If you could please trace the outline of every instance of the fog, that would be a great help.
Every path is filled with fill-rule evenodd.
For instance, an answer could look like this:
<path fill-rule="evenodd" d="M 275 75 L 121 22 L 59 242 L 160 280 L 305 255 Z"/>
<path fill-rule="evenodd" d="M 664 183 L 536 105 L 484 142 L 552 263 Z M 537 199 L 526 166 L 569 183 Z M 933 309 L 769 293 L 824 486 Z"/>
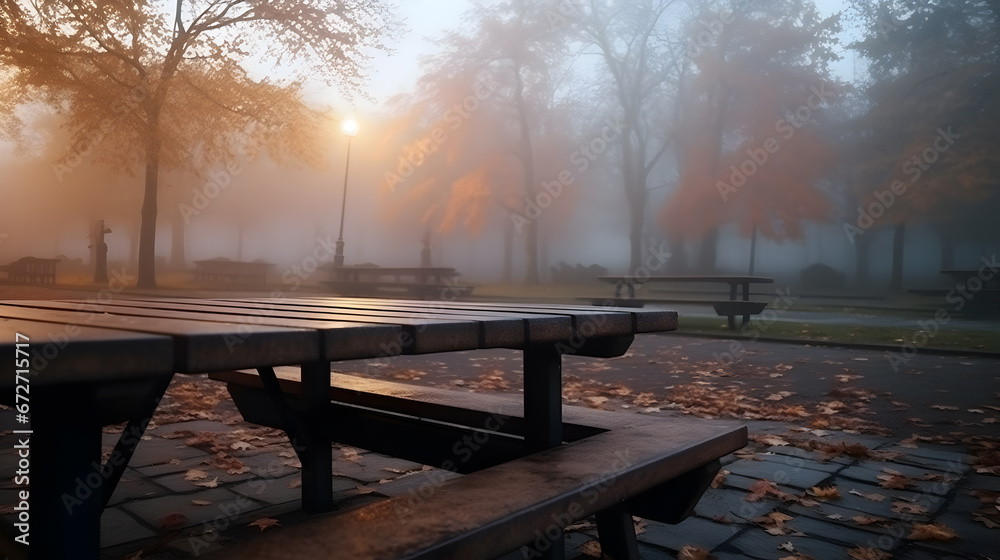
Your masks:
<path fill-rule="evenodd" d="M 887 12 L 858 1 L 831 15 L 809 2 L 730 3 L 726 1 L 540 2 L 482 2 L 451 21 L 418 66 L 397 69 L 415 80 L 399 84 L 387 53 L 370 72 L 401 91 L 373 97 L 370 83 L 330 71 L 339 99 L 316 95 L 328 91 L 292 61 L 276 61 L 290 78 L 266 79 L 265 36 L 243 35 L 250 56 L 226 55 L 217 66 L 182 66 L 175 85 L 165 96 L 159 133 L 154 248 L 157 278 L 181 279 L 197 260 L 217 258 L 274 263 L 280 284 L 283 272 L 314 255 L 332 255 L 346 187 L 343 230 L 346 265 L 421 266 L 424 241 L 430 240 L 432 265 L 455 267 L 466 282 L 527 284 L 553 281 L 554 266 L 598 265 L 616 274 L 744 274 L 752 272 L 814 289 L 867 293 L 947 286 L 941 269 L 972 269 L 1000 249 L 995 87 L 1000 59 L 998 8 L 985 0 L 946 10 L 937 2 L 894 2 Z M 57 80 L 16 53 L 23 43 L 4 46 L 0 112 L 5 115 L 0 153 L 0 265 L 29 256 L 63 258 L 62 271 L 88 271 L 93 224 L 105 220 L 110 266 L 140 270 L 142 209 L 150 187 L 146 129 L 152 95 L 112 108 L 125 94 L 100 80 L 86 86 Z M 396 30 L 360 48 L 412 47 L 412 35 Z M 339 130 L 346 119 L 357 119 L 360 133 L 350 139 Z M 815 280 L 802 280 L 805 268 L 825 264 Z M 231 69 L 239 63 L 251 70 L 245 75 Z"/>

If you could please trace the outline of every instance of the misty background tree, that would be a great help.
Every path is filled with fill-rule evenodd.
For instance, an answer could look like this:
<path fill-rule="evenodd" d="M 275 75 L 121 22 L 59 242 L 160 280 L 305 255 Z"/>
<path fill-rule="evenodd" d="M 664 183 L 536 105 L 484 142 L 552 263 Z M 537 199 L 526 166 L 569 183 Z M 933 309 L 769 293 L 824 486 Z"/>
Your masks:
<path fill-rule="evenodd" d="M 717 3 L 694 16 L 687 33 L 701 39 L 689 51 L 693 71 L 681 98 L 677 153 L 680 170 L 679 184 L 661 215 L 661 225 L 677 237 L 700 241 L 695 269 L 703 273 L 715 273 L 721 227 L 734 223 L 742 237 L 755 238 L 757 233 L 774 240 L 802 239 L 804 222 L 826 220 L 832 207 L 818 183 L 830 174 L 837 156 L 829 140 L 824 137 L 825 109 L 836 102 L 842 87 L 830 75 L 829 64 L 839 58 L 835 51 L 838 16 L 820 17 L 814 4 L 795 1 L 774 2 L 746 4 L 733 13 L 728 2 Z"/>
<path fill-rule="evenodd" d="M 857 162 L 861 179 L 854 184 L 862 211 L 878 205 L 887 206 L 884 216 L 877 217 L 877 224 L 893 228 L 893 242 L 890 290 L 902 292 L 905 239 L 907 223 L 930 222 L 940 239 L 940 268 L 953 267 L 954 246 L 960 237 L 990 235 L 989 228 L 973 226 L 994 219 L 1000 204 L 998 176 L 1000 169 L 1000 133 L 996 128 L 1000 107 L 995 101 L 1000 85 L 1000 4 L 985 0 L 933 2 L 906 0 L 876 3 L 852 1 L 852 17 L 866 32 L 864 38 L 851 46 L 869 61 L 868 79 L 863 88 L 868 109 L 858 123 L 863 135 L 862 161 Z M 874 235 L 857 223 L 854 238 Z M 877 199 L 878 192 L 883 200 L 893 197 L 891 205 Z M 976 207 L 983 212 L 969 212 Z M 959 215 L 970 219 L 956 220 Z"/>
<path fill-rule="evenodd" d="M 302 102 L 301 87 L 306 78 L 322 78 L 348 92 L 358 92 L 365 77 L 366 48 L 384 48 L 384 39 L 394 28 L 387 3 L 380 0 L 349 0 L 343 3 L 320 0 L 288 0 L 280 2 L 177 0 L 175 7 L 162 2 L 86 2 L 42 0 L 34 3 L 5 0 L 0 4 L 0 62 L 11 73 L 8 87 L 18 88 L 20 102 L 38 101 L 59 110 L 81 143 L 100 144 L 95 160 L 132 172 L 142 170 L 144 183 L 138 261 L 138 286 L 155 287 L 155 246 L 158 186 L 161 167 L 182 168 L 195 159 L 213 166 L 265 148 L 279 159 L 308 152 L 316 115 Z M 17 133 L 18 122 L 8 117 L 5 128 L 8 134 Z M 269 62 L 280 71 L 262 72 L 253 69 Z"/>

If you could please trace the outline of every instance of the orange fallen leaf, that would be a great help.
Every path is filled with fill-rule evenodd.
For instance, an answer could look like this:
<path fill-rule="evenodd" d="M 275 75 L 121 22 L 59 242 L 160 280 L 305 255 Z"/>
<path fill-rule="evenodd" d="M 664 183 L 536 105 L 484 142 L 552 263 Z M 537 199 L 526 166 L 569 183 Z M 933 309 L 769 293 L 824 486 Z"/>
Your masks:
<path fill-rule="evenodd" d="M 865 548 L 860 546 L 853 549 L 848 550 L 848 556 L 857 560 L 881 560 L 891 558 L 893 557 L 891 553 L 880 549 L 872 548 Z"/>
<path fill-rule="evenodd" d="M 194 483 L 195 486 L 203 487 L 208 488 L 214 488 L 218 487 L 218 477 L 214 477 L 213 479 L 207 481 Z"/>
<path fill-rule="evenodd" d="M 855 523 L 862 526 L 866 526 L 887 521 L 885 518 L 873 516 L 868 516 L 861 515 L 850 518 Z"/>
<path fill-rule="evenodd" d="M 849 494 L 856 495 L 868 500 L 877 502 L 881 502 L 885 500 L 886 496 L 876 493 L 866 493 L 859 491 L 855 489 L 849 490 Z"/>
<path fill-rule="evenodd" d="M 933 524 L 914 524 L 911 532 L 907 538 L 911 540 L 933 540 L 944 541 L 953 539 L 957 537 L 957 533 L 951 528 L 942 523 L 938 522 Z"/>
<path fill-rule="evenodd" d="M 178 513 L 170 513 L 161 518 L 160 525 L 163 529 L 170 530 L 182 527 L 189 521 L 185 515 Z"/>
<path fill-rule="evenodd" d="M 914 485 L 914 482 L 904 476 L 895 474 L 884 474 L 877 477 L 880 480 L 879 485 L 884 488 L 889 489 L 906 489 Z"/>
<path fill-rule="evenodd" d="M 827 499 L 840 499 L 841 495 L 839 491 L 835 486 L 823 487 L 814 486 L 807 490 L 807 493 L 817 498 L 826 500 Z"/>
<path fill-rule="evenodd" d="M 257 527 L 262 532 L 272 527 L 281 526 L 277 519 L 270 518 L 259 518 L 249 524 L 248 526 L 253 527 Z"/>
<path fill-rule="evenodd" d="M 686 545 L 680 549 L 677 556 L 678 560 L 718 560 L 715 556 L 711 555 L 708 551 L 700 547 L 688 545 Z"/>
<path fill-rule="evenodd" d="M 905 502 L 894 502 L 890 510 L 896 513 L 920 515 L 926 514 L 928 511 L 926 507 L 917 504 L 913 504 Z"/>
<path fill-rule="evenodd" d="M 720 470 L 713 479 L 710 485 L 711 488 L 716 489 L 720 488 L 725 484 L 726 478 L 731 472 L 727 470 Z"/>
<path fill-rule="evenodd" d="M 192 505 L 201 506 L 205 506 L 210 505 L 213 503 L 212 501 L 196 499 L 192 499 L 191 502 Z"/>
<path fill-rule="evenodd" d="M 186 472 L 184 480 L 190 481 L 202 480 L 207 478 L 207 473 L 201 470 L 193 469 Z"/>

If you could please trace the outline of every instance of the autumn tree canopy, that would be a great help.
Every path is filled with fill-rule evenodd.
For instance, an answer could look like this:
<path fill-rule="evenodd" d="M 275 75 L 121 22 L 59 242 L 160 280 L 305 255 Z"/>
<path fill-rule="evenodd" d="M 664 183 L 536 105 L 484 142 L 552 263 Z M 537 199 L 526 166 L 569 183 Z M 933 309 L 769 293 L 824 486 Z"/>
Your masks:
<path fill-rule="evenodd" d="M 383 48 L 384 40 L 396 27 L 383 0 L 285 0 L 266 2 L 247 0 L 177 0 L 176 5 L 159 2 L 37 0 L 33 1 L 3 0 L 0 5 L 0 62 L 9 74 L 1 90 L 0 109 L 7 109 L 4 131 L 15 137 L 19 123 L 10 116 L 12 92 L 17 92 L 17 103 L 40 102 L 59 110 L 75 135 L 76 149 L 94 153 L 94 160 L 132 172 L 143 171 L 144 185 L 139 254 L 139 286 L 155 286 L 154 251 L 160 170 L 197 164 L 207 167 L 232 161 L 239 153 L 252 155 L 266 148 L 276 159 L 310 157 L 316 116 L 302 101 L 301 88 L 305 78 L 321 77 L 348 92 L 357 92 L 364 82 L 368 48 Z M 81 160 L 72 150 L 66 161 L 54 164 L 56 174 L 72 172 L 72 162 Z M 253 71 L 270 65 L 274 72 Z"/>
<path fill-rule="evenodd" d="M 696 49 L 689 49 L 695 71 L 683 93 L 678 152 L 680 175 L 678 186 L 661 215 L 661 223 L 667 230 L 703 239 L 698 267 L 707 271 L 714 269 L 718 227 L 735 223 L 742 235 L 749 237 L 756 231 L 772 239 L 800 239 L 803 222 L 827 218 L 831 204 L 816 185 L 831 169 L 836 160 L 832 145 L 823 136 L 824 108 L 836 102 L 843 88 L 829 76 L 828 64 L 837 58 L 833 48 L 840 27 L 837 15 L 822 19 L 812 2 L 784 1 L 744 4 L 736 11 L 715 8 L 696 16 L 688 33 L 699 38 Z"/>

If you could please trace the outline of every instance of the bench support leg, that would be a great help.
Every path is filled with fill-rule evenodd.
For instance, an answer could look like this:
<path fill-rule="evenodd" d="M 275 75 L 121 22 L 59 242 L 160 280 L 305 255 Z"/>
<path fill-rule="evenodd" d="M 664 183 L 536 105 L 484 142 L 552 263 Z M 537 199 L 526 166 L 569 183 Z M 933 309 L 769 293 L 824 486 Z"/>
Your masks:
<path fill-rule="evenodd" d="M 147 425 L 154 415 L 157 407 L 172 379 L 173 375 L 167 375 L 161 382 L 157 384 L 149 394 L 149 405 L 142 413 L 140 418 L 133 418 L 129 420 L 108 460 L 104 465 L 102 471 L 102 477 L 105 481 L 103 488 L 101 506 L 102 510 L 106 507 L 111 498 L 139 443 Z"/>
<path fill-rule="evenodd" d="M 330 362 L 324 361 L 301 365 L 302 395 L 303 401 L 306 406 L 307 432 L 307 443 L 304 449 L 298 451 L 302 468 L 302 489 L 303 509 L 308 512 L 319 512 L 328 511 L 333 508 L 332 485 L 332 444 L 327 427 L 330 416 Z"/>
<path fill-rule="evenodd" d="M 528 348 L 524 350 L 524 395 L 525 441 L 529 450 L 537 451 L 560 445 L 562 441 L 561 394 L 561 354 L 554 344 Z"/>
<path fill-rule="evenodd" d="M 632 514 L 619 505 L 597 513 L 596 518 L 602 554 L 602 560 L 639 560 L 639 556 Z"/>

